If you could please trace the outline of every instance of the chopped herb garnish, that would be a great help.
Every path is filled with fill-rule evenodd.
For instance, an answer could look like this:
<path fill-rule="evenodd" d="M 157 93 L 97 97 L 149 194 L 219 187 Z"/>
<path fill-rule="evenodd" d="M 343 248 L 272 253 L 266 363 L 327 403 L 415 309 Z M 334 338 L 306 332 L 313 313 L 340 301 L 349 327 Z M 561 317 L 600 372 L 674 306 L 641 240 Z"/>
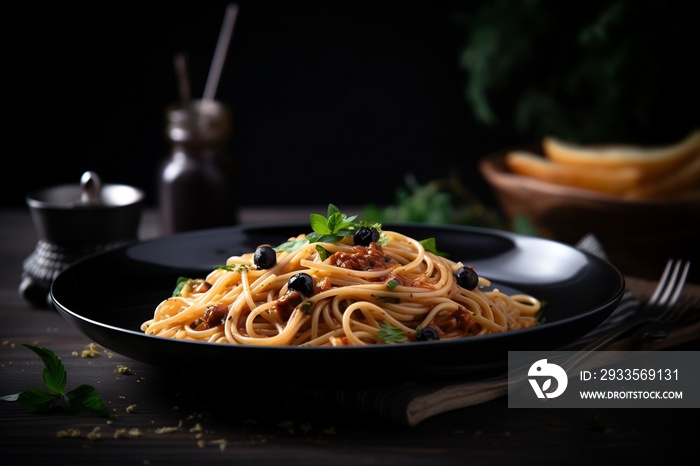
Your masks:
<path fill-rule="evenodd" d="M 301 311 L 305 314 L 309 314 L 313 306 L 313 302 L 309 300 L 306 301 L 301 304 Z"/>
<path fill-rule="evenodd" d="M 420 240 L 420 244 L 424 247 L 425 250 L 439 256 L 447 256 L 447 254 L 438 250 L 435 238 L 433 237 Z"/>
<path fill-rule="evenodd" d="M 97 394 L 96 390 L 91 386 L 83 384 L 67 392 L 65 390 L 67 382 L 67 373 L 61 360 L 52 350 L 28 344 L 22 344 L 40 356 L 44 363 L 43 379 L 45 388 L 32 387 L 18 394 L 0 397 L 1 400 L 10 401 L 17 401 L 31 412 L 36 413 L 49 412 L 53 410 L 63 410 L 74 414 L 108 416 L 109 412 Z"/>
<path fill-rule="evenodd" d="M 330 252 L 326 249 L 319 245 L 318 244 L 315 248 L 319 255 L 321 261 L 325 260 L 330 256 Z"/>
<path fill-rule="evenodd" d="M 236 271 L 241 272 L 245 272 L 249 270 L 251 268 L 247 265 L 241 264 L 233 264 L 231 265 L 223 265 L 215 266 L 214 269 L 217 270 L 223 270 L 231 272 L 235 272 Z"/>
<path fill-rule="evenodd" d="M 277 252 L 292 252 L 298 249 L 304 245 L 309 244 L 309 240 L 294 240 L 292 241 L 288 241 L 283 243 L 278 246 L 273 248 Z"/>
<path fill-rule="evenodd" d="M 548 301 L 544 299 L 543 298 L 540 302 L 541 307 L 537 317 L 536 320 L 539 324 L 543 324 L 546 323 L 546 317 L 544 316 L 542 311 L 548 306 Z"/>
<path fill-rule="evenodd" d="M 404 343 L 408 341 L 407 337 L 401 329 L 394 327 L 384 321 L 379 324 L 379 329 L 378 336 L 386 343 Z"/>
<path fill-rule="evenodd" d="M 326 217 L 319 214 L 310 214 L 310 222 L 313 232 L 307 235 L 307 239 L 312 243 L 317 242 L 329 242 L 334 243 L 341 240 L 343 237 L 352 235 L 358 224 L 354 222 L 356 216 L 349 217 L 341 212 L 335 205 L 329 204 Z"/>
<path fill-rule="evenodd" d="M 386 284 L 387 288 L 393 291 L 399 284 L 398 280 L 394 279 L 392 279 Z"/>
<path fill-rule="evenodd" d="M 355 220 L 357 216 L 348 216 L 344 214 L 333 204 L 329 204 L 327 211 L 327 217 L 320 214 L 310 214 L 310 224 L 313 231 L 305 235 L 307 240 L 296 240 L 283 243 L 275 248 L 276 251 L 286 251 L 291 252 L 307 244 L 320 242 L 335 243 L 341 241 L 344 237 L 353 236 L 355 231 L 362 226 L 371 226 L 376 228 L 381 232 L 381 223 L 357 222 Z"/>
<path fill-rule="evenodd" d="M 182 291 L 185 286 L 191 279 L 190 279 L 186 277 L 179 277 L 177 280 L 175 289 L 173 290 L 172 295 L 174 297 L 178 297 L 182 295 Z"/>
<path fill-rule="evenodd" d="M 179 277 L 177 281 L 176 286 L 172 294 L 173 297 L 178 297 L 189 294 L 195 292 L 204 284 L 206 284 L 205 279 L 199 278 L 195 278 Z"/>

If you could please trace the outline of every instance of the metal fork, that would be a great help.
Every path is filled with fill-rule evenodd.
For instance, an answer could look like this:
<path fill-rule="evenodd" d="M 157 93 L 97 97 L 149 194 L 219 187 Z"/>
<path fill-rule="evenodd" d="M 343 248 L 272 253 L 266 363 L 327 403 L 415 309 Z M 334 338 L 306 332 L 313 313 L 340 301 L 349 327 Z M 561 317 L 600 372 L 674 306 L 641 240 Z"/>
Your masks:
<path fill-rule="evenodd" d="M 648 301 L 642 304 L 636 313 L 585 346 L 561 364 L 565 370 L 570 370 L 586 358 L 588 352 L 599 350 L 605 347 L 633 329 L 638 329 L 632 338 L 637 349 L 646 337 L 651 335 L 650 331 L 662 324 L 664 327 L 683 316 L 677 303 L 685 285 L 691 261 L 669 259 L 654 291 Z"/>
<path fill-rule="evenodd" d="M 668 283 L 677 283 L 675 289 L 670 285 L 662 292 L 659 286 L 650 300 L 655 297 L 658 303 L 657 307 L 662 306 L 667 307 L 667 311 L 663 312 L 660 318 L 646 324 L 638 328 L 632 336 L 632 345 L 634 349 L 638 349 L 645 341 L 652 339 L 663 339 L 675 325 L 685 317 L 686 306 L 677 305 L 688 274 L 690 265 L 690 261 L 683 264 L 678 260 L 673 267 L 673 271 Z M 664 276 L 668 274 L 671 264 L 669 260 Z"/>
<path fill-rule="evenodd" d="M 653 324 L 665 322 L 668 317 L 674 315 L 677 302 L 686 282 L 690 262 L 670 259 L 667 263 L 654 291 L 648 301 L 640 306 L 634 314 L 613 327 L 594 340 L 565 358 L 559 365 L 568 373 L 586 359 L 594 351 L 602 349 L 626 333 L 645 324 Z M 507 374 L 497 376 L 481 383 L 488 383 L 494 394 L 506 394 L 509 383 L 516 383 L 526 378 L 528 364 L 511 369 Z"/>

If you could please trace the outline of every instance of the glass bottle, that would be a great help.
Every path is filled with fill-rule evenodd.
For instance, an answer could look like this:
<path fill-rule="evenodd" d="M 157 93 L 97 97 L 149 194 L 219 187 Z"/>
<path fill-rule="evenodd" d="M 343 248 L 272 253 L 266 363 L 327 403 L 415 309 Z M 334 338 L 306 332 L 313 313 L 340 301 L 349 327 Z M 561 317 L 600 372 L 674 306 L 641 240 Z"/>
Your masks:
<path fill-rule="evenodd" d="M 159 184 L 159 204 L 162 230 L 164 234 L 234 225 L 237 221 L 237 202 L 232 158 L 226 151 L 231 132 L 231 111 L 225 104 L 212 100 L 193 100 L 188 103 L 172 105 L 166 109 L 166 135 L 172 149 L 161 170 Z"/>

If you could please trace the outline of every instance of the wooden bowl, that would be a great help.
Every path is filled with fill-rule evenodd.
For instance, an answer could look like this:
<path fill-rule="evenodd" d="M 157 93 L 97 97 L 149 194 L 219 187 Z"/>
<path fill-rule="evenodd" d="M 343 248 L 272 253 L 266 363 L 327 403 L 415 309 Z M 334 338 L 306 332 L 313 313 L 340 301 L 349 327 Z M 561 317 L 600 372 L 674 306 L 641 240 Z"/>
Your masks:
<path fill-rule="evenodd" d="M 511 224 L 517 216 L 524 215 L 538 230 L 540 236 L 573 245 L 588 233 L 594 234 L 601 242 L 610 261 L 625 275 L 654 279 L 660 276 L 667 260 L 671 258 L 684 258 L 693 260 L 690 271 L 691 280 L 700 284 L 700 189 L 669 199 L 630 200 L 593 191 L 545 182 L 511 172 L 504 163 L 507 151 L 486 155 L 480 160 L 479 169 L 490 186 L 504 216 Z"/>

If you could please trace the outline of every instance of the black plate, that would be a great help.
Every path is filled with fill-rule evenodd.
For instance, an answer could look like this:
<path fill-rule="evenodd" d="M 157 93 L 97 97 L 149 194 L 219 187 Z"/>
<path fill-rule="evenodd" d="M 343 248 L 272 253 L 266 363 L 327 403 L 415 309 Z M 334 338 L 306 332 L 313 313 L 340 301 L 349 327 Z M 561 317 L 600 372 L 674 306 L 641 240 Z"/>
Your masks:
<path fill-rule="evenodd" d="M 622 297 L 625 285 L 623 275 L 609 263 L 565 244 L 539 238 L 480 228 L 401 223 L 386 224 L 382 227 L 419 239 L 435 237 L 440 250 L 449 253 L 450 259 L 470 265 L 504 291 L 528 293 L 546 301 L 542 326 L 510 332 L 456 340 L 357 347 L 267 347 L 215 344 L 168 339 L 146 335 L 140 331 L 140 324 L 151 317 L 157 304 L 172 293 L 178 276 L 202 277 L 230 256 L 252 251 L 261 243 L 280 244 L 290 237 L 310 230 L 308 223 L 289 223 L 276 226 L 250 225 L 184 233 L 126 246 L 86 258 L 68 267 L 55 279 L 51 289 L 51 297 L 58 311 L 87 337 L 102 346 L 125 356 L 155 365 L 182 368 L 225 368 L 232 373 L 265 375 L 293 371 L 295 378 L 305 379 L 321 373 L 327 378 L 332 368 L 339 368 L 339 375 L 349 371 L 362 378 L 402 379 L 416 376 L 434 376 L 463 374 L 506 365 L 508 351 L 544 351 L 556 349 L 585 334 L 599 324 L 615 309 Z"/>

